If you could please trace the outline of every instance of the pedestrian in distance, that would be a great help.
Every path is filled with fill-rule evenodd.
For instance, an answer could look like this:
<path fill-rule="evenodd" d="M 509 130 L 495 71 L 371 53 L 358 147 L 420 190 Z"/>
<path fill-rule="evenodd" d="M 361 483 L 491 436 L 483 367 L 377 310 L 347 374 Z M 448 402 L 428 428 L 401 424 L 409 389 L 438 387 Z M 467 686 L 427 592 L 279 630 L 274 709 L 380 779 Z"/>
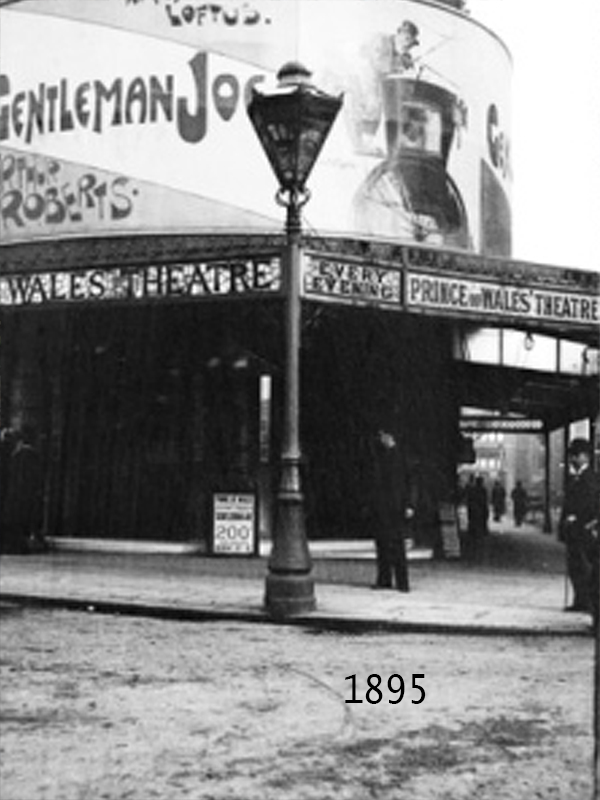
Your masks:
<path fill-rule="evenodd" d="M 407 559 L 405 547 L 405 528 L 408 522 L 414 515 L 414 511 L 409 504 L 407 476 L 402 464 L 401 456 L 395 437 L 390 431 L 379 429 L 371 444 L 371 468 L 370 507 L 369 511 L 370 521 L 374 528 L 374 536 L 376 547 L 377 576 L 374 589 L 393 588 L 393 578 L 397 589 L 402 592 L 409 592 L 409 581 Z"/>
<path fill-rule="evenodd" d="M 528 498 L 527 493 L 520 480 L 518 480 L 511 493 L 511 497 L 513 505 L 513 514 L 516 527 L 520 527 L 525 519 L 527 512 Z"/>
<path fill-rule="evenodd" d="M 591 445 L 586 439 L 576 438 L 568 446 L 568 474 L 564 502 L 560 519 L 559 536 L 566 546 L 566 560 L 567 574 L 573 589 L 573 602 L 565 610 L 591 613 L 597 622 L 600 597 L 600 591 L 598 570 L 599 552 L 598 522 L 599 518 L 600 490 L 598 479 L 591 467 L 592 450 Z"/>
<path fill-rule="evenodd" d="M 12 448 L 3 473 L 2 500 L 2 531 L 0 535 L 0 551 L 4 553 L 21 554 L 29 553 L 33 549 L 41 549 L 42 538 L 41 533 L 43 500 L 41 464 L 39 455 L 35 445 L 35 434 L 31 426 L 24 426 L 21 430 L 14 433 L 12 439 Z"/>
<path fill-rule="evenodd" d="M 467 488 L 467 509 L 468 519 L 467 542 L 467 558 L 473 560 L 479 557 L 483 541 L 488 532 L 489 506 L 489 500 L 483 477 L 477 476 L 474 482 L 469 484 Z"/>
<path fill-rule="evenodd" d="M 493 520 L 499 522 L 506 511 L 506 492 L 504 487 L 500 481 L 496 480 L 493 485 L 491 497 L 493 513 Z"/>

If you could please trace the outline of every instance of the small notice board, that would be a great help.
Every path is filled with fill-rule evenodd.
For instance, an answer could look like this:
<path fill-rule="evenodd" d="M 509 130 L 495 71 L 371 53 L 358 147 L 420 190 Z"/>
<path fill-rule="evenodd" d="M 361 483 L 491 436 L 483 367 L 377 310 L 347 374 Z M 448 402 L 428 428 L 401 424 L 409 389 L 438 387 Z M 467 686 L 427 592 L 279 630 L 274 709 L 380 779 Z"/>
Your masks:
<path fill-rule="evenodd" d="M 459 533 L 459 521 L 456 509 L 452 503 L 441 503 L 439 509 L 440 531 L 441 535 L 443 556 L 447 559 L 461 558 L 461 549 Z"/>
<path fill-rule="evenodd" d="M 216 555 L 258 555 L 257 516 L 257 508 L 256 495 L 252 493 L 217 492 L 213 494 L 212 515 L 212 553 Z"/>

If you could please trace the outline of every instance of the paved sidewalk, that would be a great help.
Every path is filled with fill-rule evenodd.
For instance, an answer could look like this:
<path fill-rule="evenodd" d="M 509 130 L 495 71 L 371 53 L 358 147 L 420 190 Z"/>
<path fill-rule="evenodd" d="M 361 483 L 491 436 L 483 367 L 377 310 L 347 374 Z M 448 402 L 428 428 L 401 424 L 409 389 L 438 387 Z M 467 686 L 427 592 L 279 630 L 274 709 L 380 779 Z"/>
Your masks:
<path fill-rule="evenodd" d="M 374 574 L 372 545 L 367 542 L 344 547 L 326 542 L 312 543 L 317 601 L 316 610 L 288 623 L 340 630 L 382 629 L 402 631 L 476 634 L 561 635 L 591 635 L 592 627 L 588 615 L 564 612 L 566 581 L 558 569 L 562 556 L 562 547 L 536 531 L 502 536 L 499 530 L 492 539 L 491 554 L 479 564 L 424 560 L 415 552 L 410 566 L 411 592 L 373 591 L 369 586 Z M 270 622 L 263 606 L 264 579 L 267 569 L 267 558 L 213 558 L 195 555 L 101 553 L 56 551 L 41 555 L 3 556 L 0 560 L 0 601 L 82 608 L 96 611 L 203 620 L 222 619 Z"/>

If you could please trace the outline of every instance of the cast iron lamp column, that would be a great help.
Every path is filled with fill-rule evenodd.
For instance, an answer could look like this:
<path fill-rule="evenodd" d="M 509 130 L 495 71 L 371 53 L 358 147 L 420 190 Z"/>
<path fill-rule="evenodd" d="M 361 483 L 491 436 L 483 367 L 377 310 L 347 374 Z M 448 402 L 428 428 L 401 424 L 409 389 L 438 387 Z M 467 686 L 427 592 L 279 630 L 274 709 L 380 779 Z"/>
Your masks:
<path fill-rule="evenodd" d="M 286 208 L 286 244 L 282 264 L 285 300 L 285 373 L 284 425 L 280 462 L 280 481 L 276 501 L 272 554 L 269 561 L 265 597 L 266 608 L 273 617 L 281 618 L 305 613 L 315 608 L 314 583 L 311 574 L 312 564 L 306 536 L 304 502 L 301 477 L 300 398 L 301 302 L 300 298 L 301 260 L 301 209 L 310 196 L 305 184 L 342 104 L 342 98 L 330 96 L 320 91 L 310 83 L 311 72 L 297 62 L 289 62 L 278 71 L 278 91 L 267 95 L 254 90 L 248 108 L 248 114 L 280 185 L 276 198 L 278 203 Z"/>

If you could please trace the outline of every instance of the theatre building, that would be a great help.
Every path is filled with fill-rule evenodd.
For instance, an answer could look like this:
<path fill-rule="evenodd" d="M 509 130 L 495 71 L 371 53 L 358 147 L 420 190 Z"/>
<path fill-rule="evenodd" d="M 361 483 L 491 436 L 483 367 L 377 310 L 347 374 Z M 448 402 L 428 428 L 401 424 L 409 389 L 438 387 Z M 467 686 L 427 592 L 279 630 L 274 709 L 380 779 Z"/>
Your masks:
<path fill-rule="evenodd" d="M 34 427 L 44 467 L 44 530 L 56 539 L 164 541 L 209 549 L 214 494 L 255 493 L 260 534 L 268 535 L 281 436 L 285 350 L 282 250 L 285 244 L 283 210 L 275 203 L 276 181 L 245 110 L 253 88 L 269 91 L 282 64 L 296 58 L 311 69 L 316 86 L 343 97 L 343 106 L 310 178 L 311 200 L 303 209 L 300 419 L 308 538 L 367 537 L 364 480 L 370 434 L 382 424 L 394 426 L 419 508 L 416 539 L 435 547 L 439 537 L 440 508 L 454 499 L 457 470 L 472 431 L 499 420 L 546 434 L 598 416 L 598 274 L 525 263 L 511 259 L 510 55 L 504 44 L 457 3 L 422 0 L 264 0 L 210 4 L 157 0 L 24 0 L 0 9 L 0 418 L 2 428 Z"/>

